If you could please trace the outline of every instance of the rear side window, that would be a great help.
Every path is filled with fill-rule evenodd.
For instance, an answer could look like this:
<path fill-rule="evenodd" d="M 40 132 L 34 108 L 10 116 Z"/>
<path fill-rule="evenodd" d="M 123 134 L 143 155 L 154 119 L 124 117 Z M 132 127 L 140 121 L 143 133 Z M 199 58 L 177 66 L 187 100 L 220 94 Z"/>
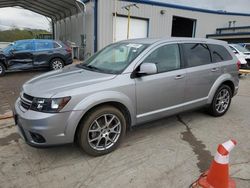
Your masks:
<path fill-rule="evenodd" d="M 50 41 L 37 41 L 35 42 L 36 50 L 48 50 L 53 48 L 53 43 Z"/>
<path fill-rule="evenodd" d="M 159 73 L 176 70 L 181 68 L 179 49 L 179 48 L 177 44 L 167 44 L 169 45 L 162 46 L 152 52 L 144 61 L 145 62 L 155 63 L 157 67 L 158 73 Z"/>
<path fill-rule="evenodd" d="M 246 44 L 245 49 L 246 47 L 249 51 L 250 49 L 250 44 Z"/>
<path fill-rule="evenodd" d="M 217 62 L 226 61 L 232 60 L 232 57 L 225 47 L 221 45 L 211 44 L 208 45 L 211 51 L 213 62 Z"/>
<path fill-rule="evenodd" d="M 53 48 L 60 48 L 60 45 L 58 43 L 54 42 L 53 43 Z"/>
<path fill-rule="evenodd" d="M 198 43 L 188 43 L 186 44 L 182 44 L 183 49 L 185 56 L 186 62 L 186 66 L 188 67 L 192 67 L 204 65 L 208 64 L 212 62 L 211 60 L 211 56 L 210 51 L 207 45 L 206 44 Z"/>

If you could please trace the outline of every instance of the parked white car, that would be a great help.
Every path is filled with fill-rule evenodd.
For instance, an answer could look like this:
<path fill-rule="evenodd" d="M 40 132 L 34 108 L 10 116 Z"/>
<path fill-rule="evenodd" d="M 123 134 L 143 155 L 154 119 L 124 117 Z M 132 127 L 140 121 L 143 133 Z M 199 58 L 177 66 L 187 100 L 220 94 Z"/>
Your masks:
<path fill-rule="evenodd" d="M 250 67 L 250 51 L 247 49 L 238 44 L 231 44 L 229 45 L 232 50 L 235 54 L 241 63 L 241 68 L 246 68 Z"/>

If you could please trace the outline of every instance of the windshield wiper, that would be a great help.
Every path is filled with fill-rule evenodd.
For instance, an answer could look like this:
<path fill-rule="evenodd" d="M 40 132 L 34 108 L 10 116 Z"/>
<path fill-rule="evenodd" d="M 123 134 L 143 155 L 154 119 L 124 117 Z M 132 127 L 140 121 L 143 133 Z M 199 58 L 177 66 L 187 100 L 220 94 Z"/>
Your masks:
<path fill-rule="evenodd" d="M 91 70 L 95 70 L 99 72 L 103 71 L 102 70 L 98 68 L 91 65 L 79 64 L 78 66 L 85 69 Z"/>

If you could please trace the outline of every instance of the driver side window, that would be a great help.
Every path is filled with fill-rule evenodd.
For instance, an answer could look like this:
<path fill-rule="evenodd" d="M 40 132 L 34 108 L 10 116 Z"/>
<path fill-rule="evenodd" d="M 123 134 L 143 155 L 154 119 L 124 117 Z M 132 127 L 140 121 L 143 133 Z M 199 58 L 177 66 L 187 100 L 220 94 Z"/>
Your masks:
<path fill-rule="evenodd" d="M 29 51 L 33 49 L 33 47 L 32 42 L 21 42 L 16 44 L 15 45 L 14 47 L 15 51 Z"/>
<path fill-rule="evenodd" d="M 169 44 L 160 47 L 152 52 L 144 61 L 146 63 L 155 63 L 157 67 L 158 73 L 166 72 L 176 70 L 181 68 L 180 57 L 179 49 L 178 44 Z"/>

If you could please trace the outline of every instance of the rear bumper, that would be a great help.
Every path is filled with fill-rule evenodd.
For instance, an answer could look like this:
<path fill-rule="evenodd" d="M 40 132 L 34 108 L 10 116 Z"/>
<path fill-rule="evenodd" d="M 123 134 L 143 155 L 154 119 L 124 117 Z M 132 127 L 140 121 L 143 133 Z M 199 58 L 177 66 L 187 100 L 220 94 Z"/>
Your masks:
<path fill-rule="evenodd" d="M 68 65 L 73 63 L 72 54 L 70 54 L 66 57 L 65 61 L 65 65 Z"/>

